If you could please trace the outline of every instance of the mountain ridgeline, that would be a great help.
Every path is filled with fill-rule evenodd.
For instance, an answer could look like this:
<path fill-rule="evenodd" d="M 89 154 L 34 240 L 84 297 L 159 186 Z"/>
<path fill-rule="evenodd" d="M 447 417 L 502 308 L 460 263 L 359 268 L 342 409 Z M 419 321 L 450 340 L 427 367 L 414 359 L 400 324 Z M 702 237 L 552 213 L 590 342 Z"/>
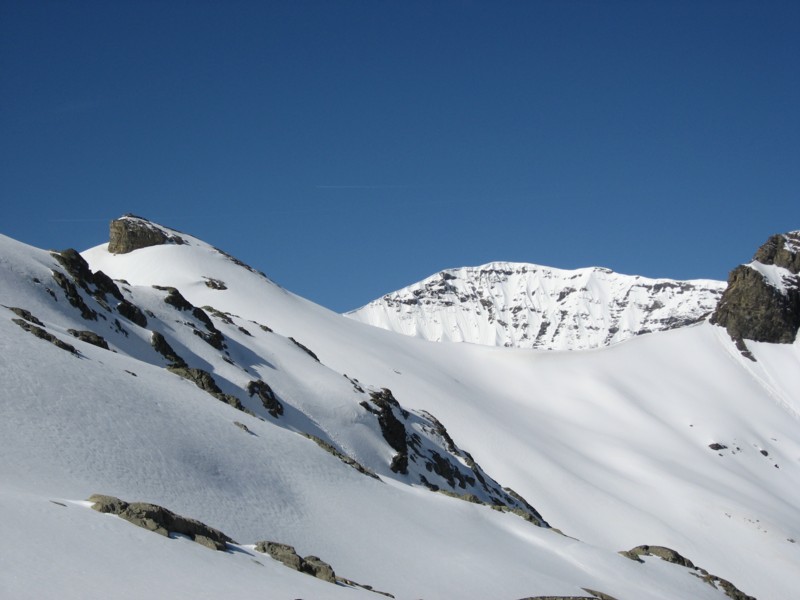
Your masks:
<path fill-rule="evenodd" d="M 164 597 L 266 594 L 270 597 L 373 598 L 533 598 L 752 599 L 731 581 L 762 598 L 791 597 L 797 586 L 800 464 L 796 428 L 800 407 L 796 341 L 800 319 L 800 230 L 771 237 L 748 264 L 733 269 L 729 281 L 649 279 L 593 268 L 568 271 L 528 264 L 500 263 L 446 270 L 343 316 L 294 295 L 251 267 L 201 240 L 130 214 L 111 222 L 109 243 L 86 250 L 43 251 L 0 235 L 0 358 L 0 443 L 5 459 L 0 466 L 0 506 L 15 544 L 0 550 L 0 596 L 17 597 L 143 597 L 157 586 Z M 52 568 L 45 579 L 33 574 L 43 560 Z M 435 344 L 412 338 L 472 344 Z"/>
<path fill-rule="evenodd" d="M 624 275 L 602 268 L 586 268 L 569 271 L 522 263 L 490 263 L 486 265 L 445 270 L 420 282 L 386 295 L 346 315 L 353 319 L 392 331 L 433 341 L 466 342 L 488 345 L 551 350 L 581 350 L 608 346 L 640 335 L 694 325 L 712 316 L 712 322 L 725 326 L 734 339 L 789 343 L 793 341 L 800 323 L 800 286 L 798 276 L 800 231 L 772 236 L 757 252 L 752 263 L 733 269 L 728 283 L 710 280 L 683 281 Z"/>

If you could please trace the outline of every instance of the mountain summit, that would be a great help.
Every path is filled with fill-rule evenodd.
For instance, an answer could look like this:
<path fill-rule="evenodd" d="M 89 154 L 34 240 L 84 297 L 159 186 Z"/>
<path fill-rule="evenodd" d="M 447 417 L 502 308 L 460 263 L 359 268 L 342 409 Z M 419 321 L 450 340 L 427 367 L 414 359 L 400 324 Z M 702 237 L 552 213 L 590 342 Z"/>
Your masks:
<path fill-rule="evenodd" d="M 561 270 L 532 264 L 495 262 L 480 266 L 445 270 L 422 281 L 387 295 L 347 314 L 350 318 L 389 330 L 434 341 L 470 342 L 484 345 L 555 350 L 578 350 L 603 347 L 643 334 L 677 328 L 699 322 L 713 311 L 725 287 L 723 282 L 707 280 L 681 281 L 622 275 L 603 268 Z"/>

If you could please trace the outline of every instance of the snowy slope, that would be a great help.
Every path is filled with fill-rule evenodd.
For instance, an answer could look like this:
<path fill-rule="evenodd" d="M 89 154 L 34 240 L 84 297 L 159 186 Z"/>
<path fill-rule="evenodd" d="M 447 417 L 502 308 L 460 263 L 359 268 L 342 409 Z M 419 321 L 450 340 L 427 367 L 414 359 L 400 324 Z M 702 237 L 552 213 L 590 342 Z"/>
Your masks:
<path fill-rule="evenodd" d="M 0 305 L 27 309 L 49 333 L 76 347 L 77 356 L 25 331 L 8 308 L 0 308 L 2 488 L 0 503 L 17 545 L 0 549 L 0 597 L 135 597 L 161 590 L 164 596 L 218 597 L 221 589 L 276 597 L 377 597 L 363 590 L 328 584 L 286 569 L 252 550 L 256 540 L 269 539 L 293 544 L 301 554 L 316 554 L 332 564 L 337 574 L 405 598 L 518 598 L 540 595 L 586 595 L 585 587 L 620 598 L 720 598 L 724 595 L 683 568 L 648 556 L 641 565 L 616 553 L 640 544 L 664 544 L 758 598 L 789 598 L 798 584 L 800 523 L 800 440 L 798 434 L 800 345 L 752 344 L 757 363 L 744 359 L 722 329 L 705 324 L 632 340 L 626 344 L 591 352 L 553 353 L 457 344 L 434 344 L 360 324 L 301 299 L 194 238 L 181 234 L 186 243 L 154 246 L 114 256 L 102 245 L 84 253 L 91 267 L 115 278 L 123 299 L 142 309 L 148 324 L 139 326 L 119 314 L 118 300 L 106 293 L 105 307 L 92 294 L 95 284 L 75 288 L 98 319 L 85 319 L 53 278 L 54 270 L 70 275 L 53 255 L 3 238 L 0 248 Z M 223 530 L 240 543 L 228 553 L 215 553 L 184 540 L 167 540 L 76 503 L 97 492 L 156 502 Z M 465 480 L 474 471 L 470 456 L 484 477 L 517 491 L 552 525 L 572 537 L 536 525 L 514 514 L 433 492 L 420 476 L 446 490 L 450 464 L 466 482 L 448 488 L 490 503 L 500 493 Z M 390 409 L 410 438 L 421 437 L 404 474 L 390 468 L 399 452 L 387 440 L 370 394 L 389 387 L 399 406 Z M 238 398 L 250 416 L 164 368 L 169 361 L 152 347 L 153 331 L 160 333 L 189 365 L 209 372 L 224 393 Z M 222 350 L 207 343 L 209 330 L 193 312 L 165 302 L 175 294 L 152 286 L 173 286 L 194 308 L 203 307 L 225 342 Z M 268 383 L 284 410 L 276 418 L 245 387 L 256 377 Z M 66 330 L 91 330 L 104 336 L 112 352 L 74 339 Z M 340 459 L 346 455 L 378 475 L 377 480 Z M 338 450 L 338 458 L 302 434 L 313 435 Z M 48 578 L 36 577 L 36 564 L 53 564 Z M 289 338 L 312 350 L 319 362 Z"/>
<path fill-rule="evenodd" d="M 350 318 L 389 330 L 433 341 L 468 342 L 496 346 L 566 350 L 573 350 L 602 347 L 642 334 L 680 327 L 701 320 L 712 311 L 725 287 L 724 283 L 710 280 L 680 281 L 623 275 L 601 268 L 587 268 L 569 271 L 529 264 L 496 262 L 480 266 L 445 270 L 420 282 L 391 293 L 347 314 Z"/>

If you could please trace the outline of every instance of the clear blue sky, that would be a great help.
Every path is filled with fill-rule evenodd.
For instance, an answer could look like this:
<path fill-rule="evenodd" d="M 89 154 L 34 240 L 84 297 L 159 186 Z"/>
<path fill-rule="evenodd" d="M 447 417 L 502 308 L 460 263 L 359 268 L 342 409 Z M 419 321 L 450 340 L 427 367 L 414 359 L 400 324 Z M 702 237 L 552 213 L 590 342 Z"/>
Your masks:
<path fill-rule="evenodd" d="M 201 237 L 260 269 L 291 290 L 335 310 L 345 311 L 442 269 L 499 260 L 530 262 L 565 268 L 599 265 L 621 272 L 657 277 L 722 279 L 772 233 L 800 228 L 800 2 L 792 1 L 435 1 L 328 0 L 316 1 L 0 1 L 0 196 L 3 206 L 2 233 L 40 247 L 82 249 L 107 241 L 107 221 L 129 211 Z"/>

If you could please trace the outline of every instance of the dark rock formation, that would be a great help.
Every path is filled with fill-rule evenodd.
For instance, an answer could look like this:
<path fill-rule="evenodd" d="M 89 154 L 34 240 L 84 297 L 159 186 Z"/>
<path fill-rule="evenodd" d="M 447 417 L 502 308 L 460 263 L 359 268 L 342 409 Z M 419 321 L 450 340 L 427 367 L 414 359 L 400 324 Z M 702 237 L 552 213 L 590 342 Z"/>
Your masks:
<path fill-rule="evenodd" d="M 230 261 L 239 266 L 247 270 L 252 273 L 259 275 L 265 279 L 268 279 L 265 274 L 261 271 L 257 270 L 240 260 L 227 253 L 219 248 L 214 247 L 214 250 L 223 256 Z"/>
<path fill-rule="evenodd" d="M 51 252 L 51 254 L 67 271 L 74 279 L 82 284 L 93 280 L 93 274 L 85 260 L 75 249 L 70 248 L 59 252 Z"/>
<path fill-rule="evenodd" d="M 800 231 L 795 231 L 784 234 L 779 234 L 771 236 L 764 245 L 760 247 L 752 259 L 763 264 L 774 265 L 785 268 L 794 274 L 800 273 Z"/>
<path fill-rule="evenodd" d="M 249 396 L 257 395 L 260 399 L 264 407 L 272 417 L 277 418 L 282 415 L 284 410 L 283 406 L 268 384 L 262 380 L 258 380 L 250 381 L 247 385 L 246 390 Z"/>
<path fill-rule="evenodd" d="M 203 309 L 196 307 L 183 297 L 177 288 L 154 285 L 153 288 L 167 292 L 164 302 L 181 311 L 191 311 L 192 316 L 204 326 L 207 331 L 202 331 L 194 328 L 193 333 L 201 338 L 217 350 L 222 350 L 226 348 L 224 336 L 215 326 Z"/>
<path fill-rule="evenodd" d="M 109 351 L 109 347 L 107 341 L 101 336 L 91 331 L 85 330 L 80 330 L 68 329 L 68 333 L 82 341 L 96 346 Z"/>
<path fill-rule="evenodd" d="M 22 319 L 12 319 L 13 322 L 36 337 L 47 341 L 59 348 L 67 351 L 75 355 L 78 355 L 78 351 L 71 345 L 61 340 L 44 329 Z"/>
<path fill-rule="evenodd" d="M 314 359 L 315 361 L 320 362 L 316 354 L 307 347 L 292 337 L 287 338 L 294 343 L 298 347 Z"/>
<path fill-rule="evenodd" d="M 787 275 L 783 278 L 784 289 L 780 289 L 771 284 L 761 273 L 747 265 L 741 265 L 732 270 L 729 276 L 727 288 L 723 294 L 710 321 L 725 327 L 731 337 L 744 347 L 742 340 L 747 339 L 761 342 L 780 343 L 792 343 L 796 338 L 800 322 L 800 231 L 772 236 L 755 254 L 754 261 L 763 265 L 770 265 L 786 269 Z"/>
<path fill-rule="evenodd" d="M 233 424 L 245 432 L 252 435 L 255 435 L 246 425 L 238 421 L 234 421 Z"/>
<path fill-rule="evenodd" d="M 616 600 L 615 598 L 607 594 L 606 594 L 585 588 L 582 589 L 588 593 L 593 594 L 590 596 L 543 596 L 527 597 L 520 600 Z"/>
<path fill-rule="evenodd" d="M 162 334 L 158 332 L 152 332 L 151 339 L 151 345 L 156 351 L 169 361 L 169 366 L 174 367 L 186 367 L 187 365 L 184 359 L 179 356 L 170 345 Z"/>
<path fill-rule="evenodd" d="M 667 562 L 668 562 L 692 569 L 696 568 L 692 562 L 681 555 L 677 552 L 667 547 L 658 546 L 640 545 L 628 551 L 619 552 L 625 557 L 638 562 L 643 562 L 639 556 L 656 556 Z"/>
<path fill-rule="evenodd" d="M 390 468 L 395 473 L 408 474 L 408 441 L 405 427 L 395 414 L 393 409 L 397 408 L 405 418 L 409 415 L 400 406 L 389 389 L 383 388 L 380 392 L 370 392 L 370 399 L 377 409 L 364 402 L 360 404 L 372 413 L 377 415 L 380 428 L 384 438 L 387 442 L 397 453 L 393 458 Z"/>
<path fill-rule="evenodd" d="M 53 271 L 53 278 L 58 285 L 62 288 L 69 303 L 80 311 L 82 317 L 87 320 L 97 320 L 97 312 L 90 308 L 78 291 L 76 287 L 69 278 L 59 271 Z"/>
<path fill-rule="evenodd" d="M 225 323 L 230 325 L 234 324 L 230 314 L 221 311 L 211 306 L 206 305 L 202 307 L 205 312 L 211 314 Z"/>
<path fill-rule="evenodd" d="M 311 555 L 303 558 L 303 571 L 315 577 L 331 583 L 336 583 L 336 576 L 331 566 L 316 556 Z"/>
<path fill-rule="evenodd" d="M 359 472 L 372 478 L 380 480 L 380 478 L 373 472 L 362 465 L 351 457 L 341 452 L 330 444 L 315 435 L 306 433 L 302 433 L 300 434 L 315 442 L 322 449 L 336 457 L 349 466 L 355 469 Z"/>
<path fill-rule="evenodd" d="M 23 319 L 33 324 L 44 327 L 44 325 L 39 319 L 32 315 L 28 310 L 16 307 L 5 307 L 13 312 Z"/>
<path fill-rule="evenodd" d="M 747 595 L 730 582 L 710 573 L 704 569 L 696 566 L 688 559 L 684 557 L 674 550 L 666 547 L 658 546 L 641 545 L 627 551 L 621 551 L 620 554 L 628 558 L 637 562 L 644 563 L 640 556 L 655 556 L 660 558 L 665 561 L 685 567 L 695 572 L 693 574 L 713 587 L 717 589 L 722 589 L 726 595 L 734 600 L 757 600 L 754 597 Z"/>
<path fill-rule="evenodd" d="M 99 512 L 117 515 L 133 524 L 168 537 L 170 533 L 186 535 L 196 542 L 207 547 L 217 550 L 226 550 L 226 543 L 236 543 L 228 535 L 199 521 L 181 516 L 159 505 L 141 502 L 129 503 L 112 496 L 96 494 L 91 496 L 88 500 L 93 503 L 92 508 Z"/>
<path fill-rule="evenodd" d="M 336 583 L 336 576 L 331 566 L 316 556 L 308 556 L 302 559 L 296 552 L 294 547 L 281 543 L 266 541 L 256 543 L 255 550 L 262 553 L 267 554 L 291 569 L 308 574 L 331 583 Z"/>
<path fill-rule="evenodd" d="M 239 399 L 232 395 L 224 393 L 218 386 L 212 375 L 206 371 L 202 369 L 183 366 L 170 365 L 166 369 L 179 376 L 192 382 L 198 387 L 217 399 L 241 411 L 251 414 L 253 413 L 245 408 Z"/>
<path fill-rule="evenodd" d="M 167 232 L 144 219 L 129 214 L 110 223 L 110 238 L 107 251 L 114 254 L 122 254 L 146 247 L 167 244 L 184 244 L 185 240 L 178 235 Z"/>
<path fill-rule="evenodd" d="M 261 553 L 267 554 L 275 560 L 294 570 L 301 571 L 302 560 L 293 547 L 289 545 L 270 541 L 260 541 L 255 546 L 255 550 Z"/>
<path fill-rule="evenodd" d="M 204 276 L 205 281 L 205 285 L 210 288 L 216 290 L 226 290 L 227 288 L 226 284 L 220 280 Z"/>
<path fill-rule="evenodd" d="M 526 597 L 520 600 L 598 600 L 598 597 L 593 595 L 594 596 L 544 596 Z"/>
<path fill-rule="evenodd" d="M 194 307 L 191 303 L 187 301 L 177 289 L 173 287 L 165 286 L 153 285 L 153 288 L 162 291 L 168 292 L 164 299 L 164 302 L 182 311 L 192 310 Z"/>
<path fill-rule="evenodd" d="M 497 510 L 512 513 L 539 527 L 551 527 L 534 508 L 523 498 L 508 488 L 503 488 L 482 470 L 469 453 L 458 448 L 442 423 L 426 411 L 413 414 L 403 408 L 388 388 L 383 389 L 369 392 L 370 402 L 362 401 L 361 406 L 376 416 L 384 439 L 396 452 L 390 463 L 390 470 L 401 475 L 412 475 L 413 479 L 431 490 L 469 502 L 487 505 Z M 356 381 L 351 379 L 357 390 L 361 390 Z"/>
<path fill-rule="evenodd" d="M 76 250 L 70 248 L 59 252 L 51 252 L 51 254 L 64 268 L 77 285 L 93 296 L 97 301 L 103 304 L 106 302 L 106 295 L 110 294 L 119 301 L 123 301 L 123 295 L 113 280 L 101 271 L 92 272 L 87 262 Z"/>
<path fill-rule="evenodd" d="M 146 317 L 139 307 L 124 299 L 116 306 L 118 313 L 130 321 L 142 327 L 147 327 L 147 319 Z"/>

